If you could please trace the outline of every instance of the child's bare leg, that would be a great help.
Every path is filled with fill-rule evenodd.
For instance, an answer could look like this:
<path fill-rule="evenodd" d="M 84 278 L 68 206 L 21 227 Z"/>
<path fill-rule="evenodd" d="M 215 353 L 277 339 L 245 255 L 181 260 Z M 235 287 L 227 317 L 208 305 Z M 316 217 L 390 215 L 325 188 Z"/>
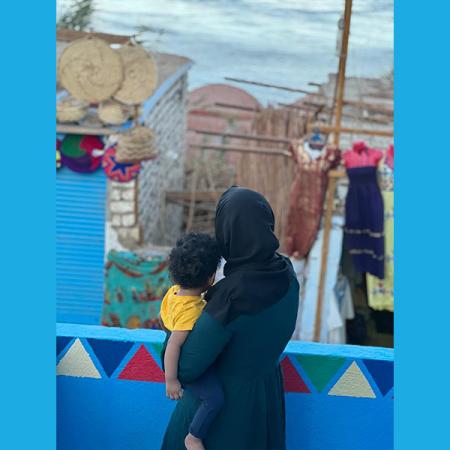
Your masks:
<path fill-rule="evenodd" d="M 205 450 L 205 447 L 204 447 L 201 439 L 197 438 L 190 433 L 186 436 L 185 441 L 185 445 L 187 450 Z"/>

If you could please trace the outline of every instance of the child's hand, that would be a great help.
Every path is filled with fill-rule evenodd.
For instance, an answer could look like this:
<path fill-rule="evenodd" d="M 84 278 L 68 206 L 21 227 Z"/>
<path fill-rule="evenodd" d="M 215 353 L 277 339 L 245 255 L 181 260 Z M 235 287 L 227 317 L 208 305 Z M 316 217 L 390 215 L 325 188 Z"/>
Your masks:
<path fill-rule="evenodd" d="M 183 394 L 182 386 L 181 386 L 180 382 L 176 379 L 177 380 L 172 380 L 166 381 L 166 396 L 172 400 L 178 400 L 182 398 Z"/>

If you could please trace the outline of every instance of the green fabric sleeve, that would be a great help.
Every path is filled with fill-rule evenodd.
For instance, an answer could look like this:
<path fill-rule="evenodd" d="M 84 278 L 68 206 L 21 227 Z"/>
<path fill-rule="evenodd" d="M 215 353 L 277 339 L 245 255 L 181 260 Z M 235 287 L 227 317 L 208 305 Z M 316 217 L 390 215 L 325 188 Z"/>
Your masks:
<path fill-rule="evenodd" d="M 178 378 L 183 385 L 192 382 L 204 373 L 215 361 L 231 337 L 231 331 L 226 328 L 220 323 L 213 319 L 207 312 L 203 312 L 182 347 L 179 362 Z"/>

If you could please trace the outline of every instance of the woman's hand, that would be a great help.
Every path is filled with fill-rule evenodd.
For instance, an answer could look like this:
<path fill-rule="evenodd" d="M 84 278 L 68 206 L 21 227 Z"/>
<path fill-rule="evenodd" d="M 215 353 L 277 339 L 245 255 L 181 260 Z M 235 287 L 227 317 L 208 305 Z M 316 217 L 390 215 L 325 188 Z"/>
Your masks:
<path fill-rule="evenodd" d="M 183 390 L 181 384 L 178 379 L 174 379 L 176 380 L 167 380 L 166 383 L 166 394 L 169 399 L 174 400 L 178 400 L 182 398 L 183 394 Z"/>

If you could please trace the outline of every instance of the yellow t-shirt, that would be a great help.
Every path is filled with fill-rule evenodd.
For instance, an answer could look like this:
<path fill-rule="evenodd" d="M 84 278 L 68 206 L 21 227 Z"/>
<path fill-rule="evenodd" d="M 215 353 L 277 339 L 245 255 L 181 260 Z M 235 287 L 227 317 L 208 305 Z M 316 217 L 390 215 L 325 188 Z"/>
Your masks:
<path fill-rule="evenodd" d="M 206 304 L 205 300 L 200 296 L 181 296 L 177 294 L 180 289 L 180 286 L 176 285 L 171 287 L 165 296 L 161 304 L 160 315 L 165 327 L 171 331 L 191 331 L 193 328 L 203 309 Z"/>

